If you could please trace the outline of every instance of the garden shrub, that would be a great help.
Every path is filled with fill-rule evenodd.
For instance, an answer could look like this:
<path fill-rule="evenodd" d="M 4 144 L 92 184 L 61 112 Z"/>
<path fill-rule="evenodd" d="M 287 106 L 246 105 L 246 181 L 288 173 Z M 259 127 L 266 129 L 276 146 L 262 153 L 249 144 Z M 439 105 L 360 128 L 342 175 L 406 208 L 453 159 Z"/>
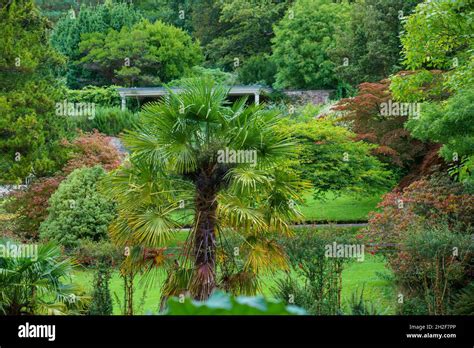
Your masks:
<path fill-rule="evenodd" d="M 16 215 L 15 221 L 16 223 L 15 233 L 16 237 L 23 241 L 34 241 L 38 240 L 38 230 L 39 226 L 46 218 L 48 214 L 47 209 L 48 205 L 48 201 L 51 196 L 56 190 L 61 182 L 64 178 L 61 174 L 55 177 L 38 179 L 25 189 L 15 191 L 10 195 L 10 199 L 6 204 L 6 210 Z"/>
<path fill-rule="evenodd" d="M 100 106 L 95 108 L 95 115 L 92 119 L 90 116 L 82 116 L 75 118 L 75 123 L 77 127 L 84 131 L 89 132 L 96 130 L 104 134 L 112 136 L 116 136 L 125 130 L 130 130 L 134 129 L 138 116 L 139 115 L 127 109 L 123 110 L 119 107 L 102 107 Z"/>
<path fill-rule="evenodd" d="M 53 240 L 66 247 L 72 247 L 77 245 L 80 239 L 90 239 L 94 241 L 99 241 L 107 236 L 107 228 L 109 224 L 115 217 L 115 204 L 97 191 L 97 183 L 105 174 L 104 168 L 97 166 L 91 168 L 76 169 L 61 183 L 57 190 L 51 197 L 49 201 L 48 216 L 46 220 L 40 225 L 40 237 L 47 240 Z"/>
<path fill-rule="evenodd" d="M 355 140 L 355 134 L 340 126 L 335 125 L 333 121 L 326 118 L 314 119 L 315 115 L 310 112 L 315 109 L 306 107 L 302 113 L 308 112 L 312 117 L 307 119 L 302 115 L 287 122 L 281 129 L 290 131 L 299 143 L 299 161 L 296 167 L 301 173 L 303 178 L 312 182 L 316 198 L 320 198 L 321 194 L 330 191 L 337 193 L 344 193 L 367 194 L 383 192 L 393 187 L 392 172 L 371 153 L 375 146 L 364 142 Z"/>
<path fill-rule="evenodd" d="M 401 191 L 394 191 L 384 196 L 384 200 L 379 204 L 380 212 L 376 212 L 371 215 L 366 233 L 367 243 L 375 243 L 373 252 L 384 251 L 389 267 L 394 271 L 395 280 L 405 301 L 415 299 L 422 302 L 427 314 L 446 314 L 453 296 L 472 279 L 470 265 L 474 252 L 474 246 L 471 235 L 474 227 L 474 197 L 466 192 L 465 187 L 460 183 L 453 182 L 449 177 L 438 175 L 430 177 L 415 182 Z M 409 307 L 402 305 L 401 311 L 411 311 Z"/>
<path fill-rule="evenodd" d="M 110 270 L 110 266 L 106 263 L 100 262 L 97 269 L 94 280 L 93 286 L 94 290 L 93 290 L 91 303 L 89 309 L 89 315 L 112 315 L 113 311 L 113 305 L 109 285 L 111 274 Z"/>
<path fill-rule="evenodd" d="M 404 297 L 402 302 L 397 309 L 398 310 L 398 314 L 403 315 L 425 315 L 428 313 L 428 309 L 427 305 L 423 299 L 418 297 Z"/>
<path fill-rule="evenodd" d="M 82 133 L 69 145 L 73 151 L 73 154 L 63 169 L 63 173 L 68 174 L 78 168 L 87 167 L 91 167 L 96 165 L 100 165 L 107 171 L 117 168 L 121 163 L 123 156 L 111 143 L 109 137 L 96 131 L 89 133 Z"/>
<path fill-rule="evenodd" d="M 372 153 L 382 161 L 390 164 L 404 173 L 420 158 L 424 156 L 427 150 L 427 145 L 420 141 L 413 138 L 408 131 L 404 128 L 404 124 L 408 119 L 408 115 L 390 116 L 381 116 L 381 104 L 389 102 L 392 98 L 390 90 L 390 80 L 385 79 L 376 83 L 361 83 L 359 87 L 356 97 L 341 99 L 333 109 L 340 112 L 340 121 L 346 122 L 350 122 L 351 128 L 357 135 L 356 139 L 372 144 L 377 145 L 372 149 Z"/>
<path fill-rule="evenodd" d="M 111 242 L 107 240 L 95 241 L 86 239 L 82 240 L 79 240 L 75 248 L 70 251 L 70 255 L 82 265 L 85 266 L 96 266 L 100 263 L 104 263 L 113 267 L 119 264 L 123 258 L 123 250 L 119 249 Z"/>
<path fill-rule="evenodd" d="M 310 230 L 298 230 L 293 237 L 281 239 L 280 243 L 284 245 L 284 249 L 288 256 L 293 274 L 289 272 L 283 277 L 276 281 L 276 286 L 272 291 L 276 298 L 305 308 L 311 314 L 336 314 L 341 313 L 342 270 L 349 259 L 341 257 L 326 257 L 326 246 L 334 243 L 341 244 L 356 244 L 355 239 L 342 232 L 334 235 L 334 231 L 317 232 Z"/>
<path fill-rule="evenodd" d="M 449 314 L 462 315 L 474 315 L 474 281 L 468 285 L 464 288 L 459 291 L 454 297 L 451 313 Z"/>
<path fill-rule="evenodd" d="M 474 222 L 474 197 L 466 191 L 464 185 L 452 181 L 449 177 L 440 174 L 416 181 L 402 190 L 395 190 L 385 195 L 377 207 L 379 211 L 374 212 L 369 215 L 369 225 L 366 231 L 370 242 L 396 243 L 405 238 L 407 233 L 413 226 L 417 226 L 423 222 L 439 222 L 441 218 L 451 225 L 456 224 L 471 228 Z"/>
<path fill-rule="evenodd" d="M 68 161 L 62 170 L 54 176 L 49 178 L 42 178 L 32 182 L 27 188 L 15 191 L 10 195 L 10 199 L 5 204 L 5 210 L 9 213 L 15 214 L 15 235 L 22 240 L 37 240 L 39 226 L 45 220 L 48 215 L 48 201 L 59 185 L 66 177 L 70 173 L 76 169 L 86 167 L 92 167 L 96 165 L 101 165 L 107 171 L 114 169 L 120 165 L 122 158 L 121 154 L 110 144 L 110 139 L 102 134 L 96 132 L 80 134 L 74 141 L 70 142 L 65 141 L 63 145 L 69 147 L 72 152 Z"/>
<path fill-rule="evenodd" d="M 119 86 L 112 85 L 108 86 L 101 87 L 95 86 L 87 86 L 81 89 L 74 90 L 72 89 L 67 90 L 66 94 L 68 102 L 73 103 L 93 103 L 97 106 L 107 107 L 111 107 L 116 106 L 121 104 L 121 99 L 117 89 Z"/>
<path fill-rule="evenodd" d="M 450 230 L 447 226 L 430 227 L 423 227 L 418 231 L 411 230 L 406 239 L 402 244 L 398 259 L 392 260 L 391 267 L 398 269 L 397 279 L 409 293 L 422 298 L 427 306 L 428 314 L 432 315 L 447 314 L 448 306 L 452 295 L 466 280 L 465 270 L 474 254 L 474 243 L 470 234 L 463 234 L 463 232 Z"/>

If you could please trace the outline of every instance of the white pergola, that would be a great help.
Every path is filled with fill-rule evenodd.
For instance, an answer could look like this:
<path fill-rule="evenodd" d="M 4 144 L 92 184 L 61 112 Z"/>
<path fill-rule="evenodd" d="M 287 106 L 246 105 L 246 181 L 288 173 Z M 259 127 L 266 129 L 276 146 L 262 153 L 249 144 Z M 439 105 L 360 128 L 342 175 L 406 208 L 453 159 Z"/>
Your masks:
<path fill-rule="evenodd" d="M 167 88 L 161 87 L 139 87 L 135 88 L 116 88 L 121 98 L 121 104 L 122 110 L 126 110 L 126 97 L 162 97 L 168 95 L 169 92 Z M 231 86 L 229 92 L 229 96 L 246 96 L 253 95 L 254 97 L 255 104 L 259 105 L 260 99 L 260 95 L 263 93 L 270 93 L 272 89 L 257 85 L 252 85 L 250 86 Z M 179 93 L 183 88 L 174 87 L 169 89 L 175 93 Z"/>

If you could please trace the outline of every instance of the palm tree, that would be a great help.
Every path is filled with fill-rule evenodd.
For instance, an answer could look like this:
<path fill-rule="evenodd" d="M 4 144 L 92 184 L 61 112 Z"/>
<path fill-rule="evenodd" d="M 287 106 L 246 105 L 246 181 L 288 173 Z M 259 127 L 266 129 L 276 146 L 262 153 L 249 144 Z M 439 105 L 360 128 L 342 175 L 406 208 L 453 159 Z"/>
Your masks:
<path fill-rule="evenodd" d="M 190 233 L 179 261 L 175 259 L 163 290 L 165 295 L 176 295 L 187 291 L 196 299 L 206 299 L 217 285 L 243 292 L 254 292 L 257 284 L 253 276 L 264 268 L 285 267 L 285 255 L 272 237 L 277 232 L 290 233 L 288 222 L 299 216 L 295 203 L 299 202 L 300 192 L 306 186 L 290 167 L 295 158 L 295 145 L 290 136 L 279 128 L 280 116 L 277 110 L 268 110 L 263 106 L 247 105 L 244 98 L 231 104 L 227 102 L 228 89 L 204 78 L 186 81 L 180 93 L 169 92 L 169 97 L 161 101 L 147 104 L 142 110 L 138 128 L 124 137 L 125 144 L 131 152 L 129 159 L 121 168 L 111 174 L 103 186 L 118 202 L 118 218 L 110 228 L 112 239 L 119 245 L 132 248 L 131 257 L 126 259 L 128 266 L 140 264 L 149 268 L 167 261 L 162 248 L 169 238 L 186 223 L 178 212 L 185 211 L 194 216 Z M 240 236 L 239 255 L 245 260 L 238 275 L 217 280 L 218 256 L 222 256 L 225 233 L 236 233 Z M 250 289 L 244 290 L 244 283 L 253 284 Z M 144 253 L 153 257 L 143 258 Z"/>
<path fill-rule="evenodd" d="M 64 282 L 72 270 L 75 264 L 71 259 L 63 258 L 59 247 L 53 244 L 48 244 L 36 246 L 37 249 L 32 249 L 32 255 L 9 254 L 9 250 L 21 250 L 22 246 L 12 241 L 0 240 L 1 249 L 0 260 L 0 314 L 7 315 L 42 314 L 80 314 L 88 303 L 88 297 L 82 295 L 82 290 L 72 284 Z"/>

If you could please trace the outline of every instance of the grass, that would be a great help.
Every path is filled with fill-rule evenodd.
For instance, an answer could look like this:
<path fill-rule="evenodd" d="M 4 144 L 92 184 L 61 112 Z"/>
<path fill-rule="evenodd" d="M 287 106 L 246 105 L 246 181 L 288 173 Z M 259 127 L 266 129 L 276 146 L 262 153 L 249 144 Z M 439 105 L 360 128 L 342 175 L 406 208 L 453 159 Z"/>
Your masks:
<path fill-rule="evenodd" d="M 319 199 L 315 199 L 312 193 L 304 195 L 305 204 L 300 206 L 300 210 L 304 217 L 304 221 L 308 223 L 343 222 L 362 222 L 368 220 L 368 213 L 376 209 L 377 204 L 381 201 L 381 195 L 365 196 L 359 196 L 344 194 L 337 196 L 333 193 L 329 192 L 324 196 L 324 200 Z M 174 214 L 175 218 L 183 224 L 192 224 L 193 212 L 189 210 Z"/>
<path fill-rule="evenodd" d="M 354 262 L 348 265 L 344 271 L 342 276 L 343 281 L 342 294 L 343 303 L 349 300 L 354 291 L 364 289 L 364 298 L 370 302 L 374 303 L 376 307 L 382 310 L 382 314 L 394 314 L 395 302 L 396 301 L 393 288 L 389 280 L 381 279 L 378 275 L 379 272 L 388 273 L 384 262 L 378 257 L 370 255 L 362 262 Z M 154 287 L 149 288 L 147 292 L 140 282 L 141 277 L 139 275 L 135 282 L 136 286 L 135 293 L 135 306 L 137 314 L 158 313 L 161 293 L 161 286 L 165 278 L 164 272 L 158 276 Z M 110 290 L 113 298 L 114 306 L 114 314 L 121 314 L 120 308 L 116 300 L 117 296 L 123 305 L 123 281 L 118 272 L 116 270 L 112 275 L 110 283 Z M 92 270 L 83 270 L 74 272 L 73 281 L 83 285 L 88 292 L 92 291 L 92 283 L 94 274 Z M 263 277 L 262 286 L 262 294 L 268 298 L 273 298 L 271 290 L 274 286 L 276 278 L 279 274 L 269 274 Z"/>
<path fill-rule="evenodd" d="M 365 259 L 361 262 L 352 262 L 347 265 L 342 274 L 342 298 L 343 306 L 349 300 L 355 291 L 360 292 L 364 288 L 364 298 L 373 304 L 385 314 L 395 314 L 395 296 L 393 286 L 390 281 L 379 276 L 379 274 L 390 274 L 390 272 L 386 267 L 384 260 L 379 256 L 374 256 L 370 254 L 365 254 Z M 141 281 L 141 277 L 137 276 L 135 283 L 135 308 L 137 314 L 158 313 L 161 294 L 161 287 L 165 279 L 165 273 L 163 271 L 158 273 L 155 279 L 155 285 L 146 291 Z M 118 272 L 114 271 L 111 278 L 110 285 L 110 289 L 114 304 L 114 314 L 121 314 L 120 307 L 116 299 L 117 297 L 123 305 L 123 281 Z M 73 275 L 73 281 L 83 286 L 88 292 L 92 292 L 92 284 L 95 271 L 88 269 L 77 270 Z M 262 275 L 262 285 L 261 294 L 268 298 L 273 298 L 272 289 L 275 285 L 275 279 L 279 277 L 281 273 Z M 188 231 L 180 231 L 169 245 L 173 246 L 186 239 Z M 351 233 L 355 233 L 359 228 L 351 228 Z"/>
<path fill-rule="evenodd" d="M 345 195 L 337 196 L 332 193 L 327 193 L 324 201 L 315 199 L 312 194 L 308 194 L 304 197 L 306 202 L 305 206 L 301 206 L 301 211 L 304 215 L 305 221 L 314 221 L 323 222 L 327 221 L 334 222 L 347 222 L 366 221 L 369 212 L 375 210 L 376 206 L 381 200 L 381 195 L 377 195 L 365 197 L 359 197 L 351 195 Z"/>
<path fill-rule="evenodd" d="M 343 303 L 349 300 L 353 292 L 364 290 L 364 298 L 373 303 L 386 314 L 394 314 L 394 290 L 389 280 L 383 279 L 377 274 L 390 272 L 381 258 L 368 254 L 363 262 L 353 262 L 347 265 L 342 275 L 343 279 L 342 295 Z M 310 194 L 305 197 L 306 203 L 301 209 L 306 221 L 317 222 L 336 221 L 353 222 L 367 220 L 368 213 L 374 209 L 380 200 L 380 196 L 358 197 L 347 195 L 343 195 L 336 197 L 333 193 L 328 193 L 325 201 L 317 200 Z M 135 306 L 137 314 L 158 313 L 161 294 L 161 287 L 165 279 L 165 272 L 160 272 L 155 280 L 155 285 L 146 291 L 139 275 L 135 281 Z M 114 303 L 114 314 L 120 314 L 121 312 L 117 299 L 123 304 L 123 280 L 116 270 L 112 275 L 110 283 L 110 288 Z M 85 269 L 74 272 L 73 281 L 84 286 L 87 291 L 91 293 L 94 274 L 92 270 Z M 268 298 L 272 298 L 272 289 L 275 284 L 275 280 L 278 274 L 263 275 L 261 293 Z M 178 232 L 168 246 L 174 246 L 185 241 L 189 232 L 184 230 Z M 192 222 L 189 212 L 181 217 Z M 359 228 L 354 228 L 354 232 Z"/>
<path fill-rule="evenodd" d="M 364 298 L 373 303 L 375 306 L 383 312 L 380 314 L 395 314 L 395 308 L 396 298 L 393 285 L 389 280 L 381 276 L 381 274 L 387 275 L 391 274 L 384 261 L 381 256 L 373 256 L 366 253 L 364 262 L 353 262 L 342 272 L 342 296 L 343 302 L 349 301 L 352 294 L 357 290 L 359 294 L 363 289 Z"/>

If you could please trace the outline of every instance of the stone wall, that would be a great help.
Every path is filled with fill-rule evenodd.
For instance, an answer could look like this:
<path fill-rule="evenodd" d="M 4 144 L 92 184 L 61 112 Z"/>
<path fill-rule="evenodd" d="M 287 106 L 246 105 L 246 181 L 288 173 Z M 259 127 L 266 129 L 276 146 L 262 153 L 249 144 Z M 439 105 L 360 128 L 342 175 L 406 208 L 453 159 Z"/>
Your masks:
<path fill-rule="evenodd" d="M 324 104 L 329 102 L 329 98 L 332 90 L 287 90 L 283 92 L 293 100 L 295 104 L 303 104 L 312 103 L 316 105 L 320 104 Z"/>

